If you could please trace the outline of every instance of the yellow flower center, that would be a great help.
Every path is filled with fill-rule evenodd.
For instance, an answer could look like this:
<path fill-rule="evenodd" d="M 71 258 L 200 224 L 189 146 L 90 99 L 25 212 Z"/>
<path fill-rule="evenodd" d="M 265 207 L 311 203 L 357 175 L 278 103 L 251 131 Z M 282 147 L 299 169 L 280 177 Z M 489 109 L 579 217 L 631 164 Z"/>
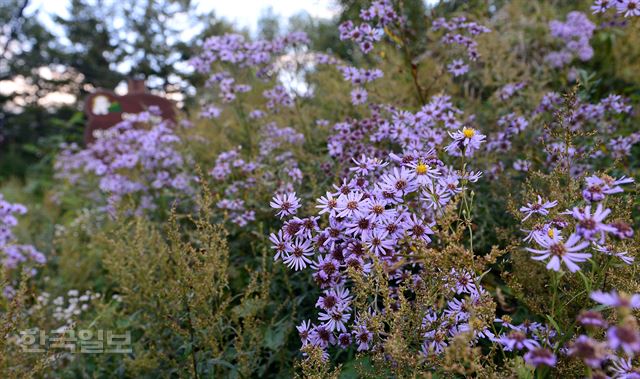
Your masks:
<path fill-rule="evenodd" d="M 419 162 L 415 169 L 415 170 L 418 175 L 422 175 L 426 174 L 428 170 L 428 166 L 425 164 L 421 162 Z"/>
<path fill-rule="evenodd" d="M 554 231 L 553 229 L 549 229 L 547 233 L 550 238 L 553 238 L 554 236 Z"/>
<path fill-rule="evenodd" d="M 472 128 L 465 128 L 467 127 L 463 128 L 463 135 L 466 136 L 464 137 L 469 139 L 472 138 L 476 133 L 476 131 Z"/>

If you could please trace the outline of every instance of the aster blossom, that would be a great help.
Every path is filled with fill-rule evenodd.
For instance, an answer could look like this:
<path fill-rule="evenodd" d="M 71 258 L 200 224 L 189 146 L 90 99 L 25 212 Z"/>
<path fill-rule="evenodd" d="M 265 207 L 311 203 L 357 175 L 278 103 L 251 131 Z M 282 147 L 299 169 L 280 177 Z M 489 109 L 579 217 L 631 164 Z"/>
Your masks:
<path fill-rule="evenodd" d="M 563 241 L 562 235 L 556 230 L 551 237 L 549 234 L 542 234 L 537 236 L 536 241 L 543 249 L 537 249 L 527 248 L 526 250 L 534 254 L 532 259 L 540 261 L 550 258 L 546 268 L 550 270 L 559 271 L 561 267 L 561 263 L 564 263 L 571 272 L 577 272 L 580 268 L 576 263 L 584 262 L 591 257 L 591 253 L 579 253 L 584 249 L 589 246 L 589 242 L 585 241 L 581 241 L 580 236 L 576 234 L 571 234 L 567 241 Z"/>
<path fill-rule="evenodd" d="M 520 208 L 520 212 L 525 213 L 525 217 L 521 220 L 524 221 L 531 217 L 532 215 L 537 214 L 544 216 L 549 215 L 549 209 L 554 207 L 559 203 L 556 201 L 543 201 L 539 194 L 535 203 L 528 203 L 524 206 Z"/>
<path fill-rule="evenodd" d="M 277 214 L 281 219 L 288 216 L 295 215 L 297 211 L 301 206 L 295 192 L 290 193 L 280 194 L 273 197 L 272 201 L 270 203 L 271 207 L 278 210 Z"/>

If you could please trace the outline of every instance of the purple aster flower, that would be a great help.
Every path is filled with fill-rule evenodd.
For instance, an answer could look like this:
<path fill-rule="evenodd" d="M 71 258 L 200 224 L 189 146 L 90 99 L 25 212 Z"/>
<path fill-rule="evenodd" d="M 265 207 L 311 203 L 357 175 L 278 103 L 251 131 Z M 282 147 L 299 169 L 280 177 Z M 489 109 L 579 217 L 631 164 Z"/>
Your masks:
<path fill-rule="evenodd" d="M 329 330 L 333 332 L 333 331 L 346 332 L 345 322 L 346 324 L 352 315 L 345 310 L 346 309 L 336 308 L 331 311 L 327 312 L 320 312 L 318 319 L 324 322 L 324 326 Z"/>
<path fill-rule="evenodd" d="M 365 207 L 364 211 L 368 218 L 371 222 L 376 224 L 384 222 L 388 220 L 396 218 L 397 212 L 396 208 L 387 208 L 388 201 L 383 198 L 374 198 L 369 200 Z"/>
<path fill-rule="evenodd" d="M 432 182 L 433 179 L 437 178 L 440 174 L 439 170 L 433 168 L 428 164 L 420 160 L 407 165 L 412 169 L 415 176 L 416 180 L 419 185 L 424 185 Z"/>
<path fill-rule="evenodd" d="M 306 320 L 308 321 L 303 321 L 299 326 L 295 326 L 298 332 L 303 346 L 307 345 L 309 337 L 310 331 L 312 327 L 310 320 Z"/>
<path fill-rule="evenodd" d="M 381 179 L 381 188 L 399 196 L 403 196 L 416 190 L 417 188 L 417 184 L 415 180 L 415 176 L 407 169 L 404 167 L 399 168 L 394 168 L 392 173 L 384 175 Z"/>
<path fill-rule="evenodd" d="M 288 216 L 296 214 L 297 209 L 300 208 L 299 200 L 296 196 L 295 192 L 291 193 L 281 194 L 274 196 L 270 204 L 271 207 L 278 210 L 277 214 L 281 219 Z"/>
<path fill-rule="evenodd" d="M 580 313 L 577 320 L 580 324 L 584 326 L 589 327 L 603 328 L 607 326 L 607 323 L 600 312 L 587 310 Z"/>
<path fill-rule="evenodd" d="M 621 239 L 625 239 L 632 238 L 634 234 L 634 231 L 631 226 L 627 223 L 622 221 L 616 221 L 611 223 L 608 225 L 616 229 L 612 232 L 615 236 Z"/>
<path fill-rule="evenodd" d="M 590 253 L 577 253 L 590 245 L 585 241 L 580 242 L 580 238 L 577 234 L 572 234 L 565 243 L 559 233 L 554 231 L 553 236 L 542 234 L 536 236 L 535 241 L 545 249 L 540 250 L 527 248 L 528 251 L 538 255 L 531 258 L 540 261 L 552 257 L 545 268 L 559 272 L 561 265 L 562 261 L 572 273 L 580 269 L 576 263 L 583 262 L 592 256 Z"/>
<path fill-rule="evenodd" d="M 352 298 L 349 294 L 349 290 L 345 288 L 338 287 L 336 288 L 332 288 L 324 292 L 323 296 L 320 296 L 315 306 L 328 312 L 338 309 L 351 310 L 349 304 Z"/>
<path fill-rule="evenodd" d="M 274 257 L 274 261 L 276 261 L 285 255 L 286 251 L 290 249 L 289 241 L 284 237 L 282 230 L 280 230 L 277 235 L 271 232 L 269 239 L 273 245 L 272 246 L 273 249 L 277 251 Z"/>
<path fill-rule="evenodd" d="M 617 12 L 624 15 L 624 17 L 633 17 L 640 16 L 640 0 L 617 0 L 616 3 Z"/>
<path fill-rule="evenodd" d="M 342 218 L 359 216 L 364 208 L 363 193 L 354 191 L 346 195 L 342 194 L 338 197 L 338 205 L 335 209 L 339 212 L 336 217 Z"/>
<path fill-rule="evenodd" d="M 338 201 L 331 193 L 327 192 L 326 196 L 320 197 L 317 201 L 319 205 L 315 207 L 320 209 L 319 214 L 329 213 L 329 217 L 334 217 L 336 213 L 336 210 L 338 206 Z"/>
<path fill-rule="evenodd" d="M 569 344 L 567 351 L 567 355 L 580 359 L 588 366 L 592 368 L 599 368 L 609 355 L 606 344 L 595 340 L 585 335 L 580 335 L 576 340 Z"/>
<path fill-rule="evenodd" d="M 418 240 L 422 240 L 427 243 L 431 242 L 431 238 L 427 235 L 433 234 L 433 230 L 431 228 L 434 224 L 428 225 L 423 218 L 418 218 L 415 214 L 411 214 L 410 218 L 407 219 L 406 224 L 406 234 Z"/>
<path fill-rule="evenodd" d="M 538 348 L 540 346 L 539 342 L 533 339 L 527 337 L 527 336 L 523 331 L 517 330 L 512 330 L 507 334 L 501 336 L 497 338 L 497 342 L 503 345 L 505 351 L 509 351 L 526 349 L 531 350 Z"/>
<path fill-rule="evenodd" d="M 613 178 L 606 175 L 600 177 L 593 175 L 585 179 L 586 183 L 586 187 L 582 192 L 584 199 L 590 202 L 597 202 L 601 201 L 608 195 L 619 193 L 624 191 L 620 185 L 634 182 L 633 178 L 622 177 L 618 179 Z"/>
<path fill-rule="evenodd" d="M 341 333 L 338 337 L 338 344 L 341 348 L 346 349 L 350 346 L 352 342 L 352 338 L 350 334 L 346 333 Z"/>
<path fill-rule="evenodd" d="M 359 161 L 355 158 L 351 158 L 356 165 L 353 167 L 349 168 L 350 171 L 362 176 L 366 176 L 375 171 L 388 165 L 388 163 L 380 160 L 376 158 L 368 158 L 363 154 Z"/>
<path fill-rule="evenodd" d="M 307 265 L 311 263 L 310 259 L 306 257 L 313 255 L 312 248 L 310 240 L 300 238 L 296 238 L 295 242 L 291 243 L 287 252 L 288 254 L 284 256 L 283 261 L 288 267 L 292 268 L 296 271 L 300 270 L 307 267 Z"/>
<path fill-rule="evenodd" d="M 607 340 L 610 347 L 614 350 L 621 348 L 628 356 L 632 357 L 640 352 L 640 334 L 637 329 L 630 325 L 622 325 L 620 326 L 612 326 L 607 333 Z"/>
<path fill-rule="evenodd" d="M 430 355 L 442 353 L 447 346 L 446 339 L 446 331 L 436 329 L 436 330 L 429 331 L 424 334 L 425 340 L 421 347 L 421 354 L 426 357 L 429 357 Z"/>
<path fill-rule="evenodd" d="M 425 196 L 421 199 L 425 200 L 426 206 L 431 209 L 438 210 L 442 210 L 448 204 L 451 199 L 452 195 L 448 189 L 448 186 L 443 186 L 439 180 L 437 183 L 430 183 L 423 187 L 422 194 Z"/>
<path fill-rule="evenodd" d="M 354 217 L 350 218 L 350 221 L 346 223 L 346 228 L 345 232 L 350 235 L 354 237 L 359 237 L 363 239 L 366 239 L 373 229 L 373 225 L 366 214 L 362 213 Z"/>
<path fill-rule="evenodd" d="M 362 88 L 357 88 L 351 91 L 351 100 L 352 104 L 356 105 L 365 104 L 367 100 L 368 94 L 366 90 Z"/>
<path fill-rule="evenodd" d="M 526 220 L 534 214 L 539 214 L 545 216 L 549 214 L 548 210 L 556 206 L 559 203 L 556 201 L 550 201 L 544 202 L 539 194 L 537 197 L 537 202 L 533 203 L 527 203 L 527 205 L 520 208 L 520 212 L 526 213 L 522 221 Z"/>
<path fill-rule="evenodd" d="M 454 76 L 460 76 L 468 72 L 469 68 L 469 67 L 463 60 L 459 59 L 452 61 L 447 67 L 448 71 Z"/>
<path fill-rule="evenodd" d="M 313 345 L 318 346 L 324 349 L 331 345 L 335 344 L 336 340 L 334 335 L 325 325 L 320 325 L 313 328 L 309 334 L 309 340 Z"/>
<path fill-rule="evenodd" d="M 595 0 L 594 4 L 591 7 L 592 10 L 594 14 L 599 13 L 604 13 L 610 8 L 614 5 L 612 0 Z"/>
<path fill-rule="evenodd" d="M 445 151 L 450 154 L 456 156 L 460 155 L 460 152 L 464 152 L 465 156 L 469 157 L 473 155 L 474 152 L 480 148 L 481 143 L 485 141 L 486 136 L 477 132 L 477 130 L 469 127 L 465 127 L 460 131 L 448 134 L 454 139 L 452 143 L 445 147 Z"/>
<path fill-rule="evenodd" d="M 375 229 L 362 240 L 365 242 L 365 245 L 369 250 L 372 253 L 379 256 L 386 256 L 388 251 L 392 251 L 394 246 L 394 242 L 388 238 L 389 234 L 386 230 L 382 229 Z"/>
<path fill-rule="evenodd" d="M 353 333 L 355 342 L 358 346 L 357 349 L 359 352 L 362 351 L 369 350 L 373 339 L 373 333 L 368 330 L 365 325 L 358 324 L 354 326 L 352 333 Z"/>
<path fill-rule="evenodd" d="M 582 210 L 576 207 L 575 207 L 571 213 L 574 218 L 579 221 L 576 227 L 576 232 L 585 239 L 591 241 L 598 235 L 600 235 L 600 243 L 604 242 L 606 232 L 615 232 L 616 229 L 602 222 L 610 213 L 611 209 L 604 209 L 603 204 L 599 204 L 593 214 L 591 214 L 591 206 L 587 206 Z"/>
<path fill-rule="evenodd" d="M 472 275 L 468 271 L 464 270 L 458 271 L 452 268 L 450 273 L 450 277 L 454 280 L 455 286 L 455 290 L 457 294 L 461 294 L 465 293 L 472 294 L 476 294 L 478 293 L 474 279 Z"/>
<path fill-rule="evenodd" d="M 595 291 L 590 294 L 591 299 L 599 303 L 609 307 L 623 308 L 636 309 L 640 309 L 640 294 L 629 295 L 624 293 L 619 293 L 614 290 L 608 293 L 600 291 Z"/>
<path fill-rule="evenodd" d="M 524 358 L 526 363 L 534 367 L 545 365 L 545 366 L 554 367 L 556 363 L 556 357 L 549 349 L 543 348 L 535 348 L 525 353 Z"/>
<path fill-rule="evenodd" d="M 607 255 L 614 256 L 618 258 L 624 262 L 625 264 L 630 265 L 634 262 L 634 257 L 628 255 L 628 252 L 625 251 L 621 252 L 615 252 L 611 251 L 608 247 L 596 244 L 595 245 L 594 244 L 595 248 L 598 252 L 601 252 Z"/>
<path fill-rule="evenodd" d="M 633 367 L 631 358 L 623 358 L 615 355 L 611 357 L 611 366 L 610 368 L 614 375 L 613 377 L 617 379 L 640 379 L 640 372 L 638 369 L 634 369 Z"/>

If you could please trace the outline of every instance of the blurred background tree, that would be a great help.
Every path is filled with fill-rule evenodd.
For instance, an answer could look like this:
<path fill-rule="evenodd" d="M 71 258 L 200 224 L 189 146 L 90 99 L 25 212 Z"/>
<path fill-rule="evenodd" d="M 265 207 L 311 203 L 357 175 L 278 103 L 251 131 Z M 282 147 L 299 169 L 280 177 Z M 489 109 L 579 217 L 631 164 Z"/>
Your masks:
<path fill-rule="evenodd" d="M 50 158 L 61 142 L 81 142 L 84 123 L 82 101 L 87 94 L 97 88 L 113 89 L 123 85 L 127 77 L 145 77 L 150 90 L 165 95 L 182 105 L 190 102 L 196 86 L 204 80 L 191 72 L 187 63 L 192 54 L 194 45 L 208 36 L 233 30 L 229 24 L 216 18 L 214 14 L 197 13 L 194 5 L 189 0 L 108 0 L 71 0 L 68 4 L 68 17 L 56 16 L 52 18 L 53 25 L 45 25 L 37 12 L 28 15 L 29 0 L 1 0 L 0 5 L 0 71 L 0 179 L 12 176 L 23 177 L 29 172 L 38 171 L 45 179 L 50 176 Z"/>

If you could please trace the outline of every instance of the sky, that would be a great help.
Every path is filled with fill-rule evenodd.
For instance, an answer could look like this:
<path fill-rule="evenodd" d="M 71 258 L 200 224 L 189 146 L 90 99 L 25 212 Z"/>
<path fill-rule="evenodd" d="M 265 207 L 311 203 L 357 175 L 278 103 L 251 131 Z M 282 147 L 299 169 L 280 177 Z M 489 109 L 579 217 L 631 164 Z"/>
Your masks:
<path fill-rule="evenodd" d="M 330 18 L 337 13 L 337 8 L 333 0 L 200 0 L 196 0 L 197 9 L 203 13 L 213 10 L 218 17 L 224 18 L 242 28 L 246 28 L 252 32 L 256 31 L 257 22 L 263 12 L 270 8 L 284 20 L 297 13 L 304 11 L 308 12 L 311 16 L 322 18 Z M 53 24 L 50 20 L 51 15 L 67 16 L 69 0 L 31 0 L 26 10 L 27 15 L 38 13 L 38 17 L 42 19 L 48 27 L 53 28 Z"/>

